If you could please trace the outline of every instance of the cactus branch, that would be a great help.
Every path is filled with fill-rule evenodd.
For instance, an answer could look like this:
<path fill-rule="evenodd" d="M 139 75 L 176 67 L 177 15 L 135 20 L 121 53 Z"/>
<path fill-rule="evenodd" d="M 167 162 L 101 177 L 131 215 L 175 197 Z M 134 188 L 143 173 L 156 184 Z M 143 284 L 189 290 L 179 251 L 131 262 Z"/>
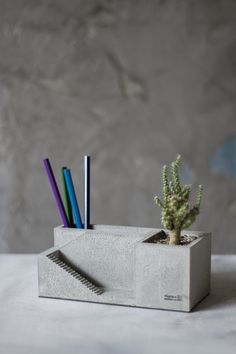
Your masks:
<path fill-rule="evenodd" d="M 203 189 L 202 185 L 200 185 L 199 184 L 197 193 L 196 198 L 196 203 L 195 205 L 199 210 L 200 206 L 202 197 Z"/>
<path fill-rule="evenodd" d="M 168 202 L 168 199 L 170 195 L 170 187 L 168 179 L 168 169 L 166 165 L 164 166 L 163 167 L 163 192 L 164 202 L 164 206 L 166 206 Z"/>
<path fill-rule="evenodd" d="M 172 162 L 172 178 L 174 191 L 177 193 L 180 193 L 181 189 L 180 181 L 179 176 L 179 171 L 178 173 L 181 157 L 182 156 L 178 155 L 176 161 Z"/>
<path fill-rule="evenodd" d="M 163 203 L 158 196 L 155 196 L 154 198 L 154 202 L 162 208 L 164 208 L 164 204 Z"/>

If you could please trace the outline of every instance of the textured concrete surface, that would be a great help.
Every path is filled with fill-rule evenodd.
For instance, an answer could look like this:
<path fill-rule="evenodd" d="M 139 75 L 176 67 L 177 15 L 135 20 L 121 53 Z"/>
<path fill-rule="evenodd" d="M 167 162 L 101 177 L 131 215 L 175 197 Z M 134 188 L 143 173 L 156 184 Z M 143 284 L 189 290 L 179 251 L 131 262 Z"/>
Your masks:
<path fill-rule="evenodd" d="M 115 306 L 73 301 L 61 301 L 52 299 L 38 298 L 37 275 L 37 255 L 0 255 L 0 342 L 1 352 L 5 354 L 42 354 L 76 354 L 80 352 L 84 354 L 154 354 L 158 353 L 165 354 L 175 353 L 180 354 L 210 354 L 235 354 L 236 339 L 235 335 L 236 319 L 236 293 L 235 289 L 236 265 L 236 256 L 213 256 L 212 263 L 212 286 L 211 293 L 192 313 L 185 313 L 166 311 L 161 311 L 120 306 Z"/>
<path fill-rule="evenodd" d="M 235 73 L 236 49 L 236 2 L 232 0 L 176 0 L 127 0 L 123 1 L 87 0 L 75 1 L 67 0 L 0 0 L 0 248 L 0 252 L 40 252 L 53 244 L 53 227 L 60 222 L 41 162 L 43 157 L 49 156 L 57 173 L 60 167 L 65 164 L 71 167 L 77 187 L 81 184 L 83 154 L 92 154 L 92 223 L 117 224 L 156 227 L 160 226 L 160 212 L 153 202 L 153 195 L 161 191 L 160 178 L 162 164 L 173 160 L 178 152 L 182 154 L 184 161 L 183 178 L 192 184 L 202 183 L 205 189 L 201 215 L 193 228 L 213 232 L 213 253 L 236 253 L 236 180 L 235 176 L 236 102 L 235 97 L 236 77 Z"/>
<path fill-rule="evenodd" d="M 211 235 L 194 232 L 195 240 L 187 246 L 171 246 L 151 243 L 150 239 L 160 233 L 161 229 L 154 229 L 116 226 L 101 225 L 101 230 L 88 230 L 83 233 L 75 230 L 71 241 L 71 229 L 55 228 L 54 235 L 56 242 L 64 235 L 64 239 L 61 244 L 49 249 L 38 256 L 39 296 L 74 300 L 87 301 L 162 309 L 182 311 L 188 312 L 198 303 L 209 294 L 210 286 L 211 251 Z M 66 236 L 68 240 L 65 244 Z M 95 291 L 100 291 L 98 295 Z"/>

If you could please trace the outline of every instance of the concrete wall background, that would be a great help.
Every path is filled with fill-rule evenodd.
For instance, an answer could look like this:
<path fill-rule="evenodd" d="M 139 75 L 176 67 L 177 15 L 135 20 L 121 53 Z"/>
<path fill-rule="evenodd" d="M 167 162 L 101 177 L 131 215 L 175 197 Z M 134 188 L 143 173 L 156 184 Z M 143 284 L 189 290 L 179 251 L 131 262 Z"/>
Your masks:
<path fill-rule="evenodd" d="M 115 1 L 83 0 L 79 1 L 65 0 L 0 0 L 0 226 L 0 252 L 39 252 L 52 245 L 52 228 L 60 222 L 41 162 L 43 157 L 50 156 L 55 172 L 65 163 L 71 168 L 78 187 L 82 182 L 83 154 L 92 154 L 92 222 L 99 223 L 150 226 L 160 226 L 159 210 L 153 203 L 153 196 L 161 190 L 161 169 L 163 164 L 173 161 L 178 152 L 182 154 L 184 162 L 182 173 L 183 179 L 196 185 L 201 182 L 205 188 L 201 215 L 192 229 L 212 230 L 213 234 L 213 253 L 236 253 L 236 247 L 236 81 L 236 2 L 232 0 L 178 0 L 131 0 Z"/>

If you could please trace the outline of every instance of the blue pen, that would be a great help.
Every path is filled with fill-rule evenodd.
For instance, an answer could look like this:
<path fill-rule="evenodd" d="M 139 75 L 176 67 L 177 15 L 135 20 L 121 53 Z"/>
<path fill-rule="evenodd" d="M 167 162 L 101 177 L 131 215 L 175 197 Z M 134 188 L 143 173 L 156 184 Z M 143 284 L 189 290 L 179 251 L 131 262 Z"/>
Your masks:
<path fill-rule="evenodd" d="M 64 169 L 64 174 L 68 192 L 72 208 L 73 216 L 74 216 L 75 224 L 77 228 L 83 228 L 79 209 L 76 197 L 73 183 L 70 170 L 68 169 Z"/>

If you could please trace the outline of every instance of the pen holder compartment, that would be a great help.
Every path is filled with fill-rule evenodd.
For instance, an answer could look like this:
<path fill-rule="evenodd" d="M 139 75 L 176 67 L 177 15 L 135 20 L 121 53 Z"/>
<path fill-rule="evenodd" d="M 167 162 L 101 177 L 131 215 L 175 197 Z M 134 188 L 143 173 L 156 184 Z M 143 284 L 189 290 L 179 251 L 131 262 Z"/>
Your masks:
<path fill-rule="evenodd" d="M 189 311 L 204 297 L 208 294 L 210 283 L 210 257 L 211 235 L 198 232 L 194 232 L 195 239 L 191 244 L 184 246 L 172 246 L 152 243 L 152 239 L 160 235 L 161 229 L 105 225 L 92 225 L 91 229 L 82 229 L 66 228 L 61 226 L 54 228 L 54 247 L 39 255 L 38 261 L 39 277 L 39 296 L 97 302 L 132 306 L 167 309 L 183 311 Z"/>

